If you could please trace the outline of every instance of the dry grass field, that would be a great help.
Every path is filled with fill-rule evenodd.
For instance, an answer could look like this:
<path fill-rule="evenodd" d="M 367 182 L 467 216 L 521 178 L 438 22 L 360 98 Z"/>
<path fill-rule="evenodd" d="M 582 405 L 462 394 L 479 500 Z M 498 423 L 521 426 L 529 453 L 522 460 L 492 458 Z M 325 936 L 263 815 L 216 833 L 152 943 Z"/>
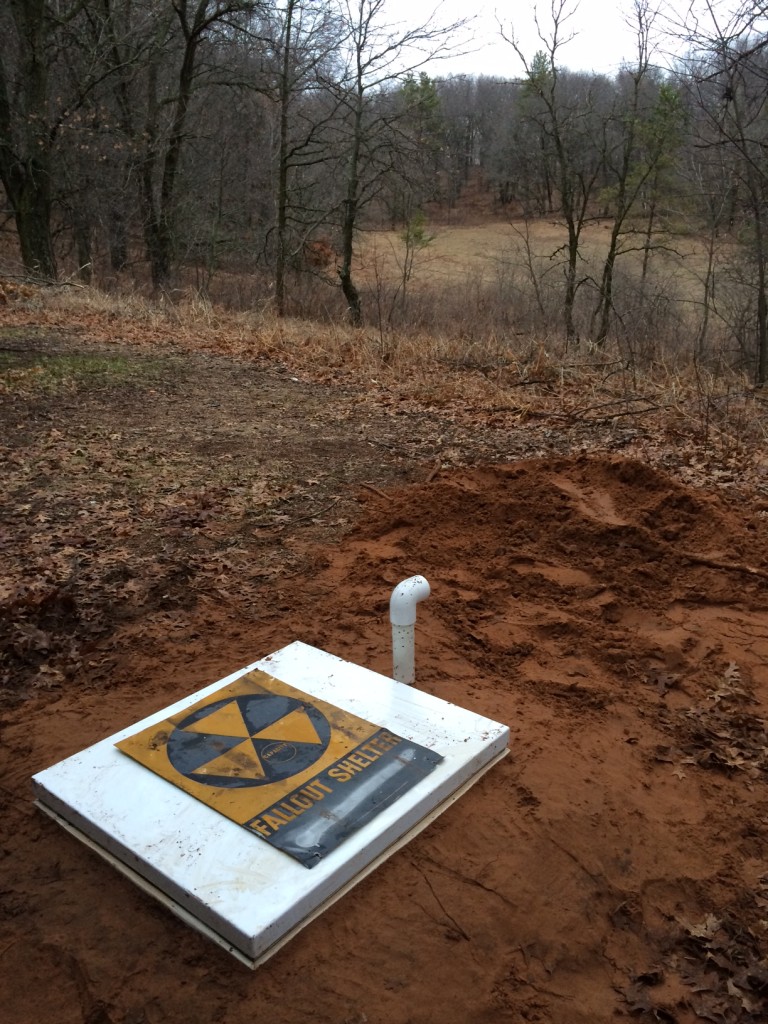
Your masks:
<path fill-rule="evenodd" d="M 382 331 L 404 336 L 446 337 L 475 347 L 494 337 L 513 349 L 537 340 L 553 350 L 562 336 L 567 257 L 567 231 L 564 223 L 550 220 L 534 222 L 489 220 L 481 224 L 425 225 L 410 247 L 403 231 L 361 232 L 358 247 L 358 273 L 367 321 Z M 654 233 L 651 249 L 646 249 L 645 224 L 628 225 L 620 238 L 612 286 L 613 313 L 609 348 L 620 358 L 637 366 L 661 362 L 683 366 L 696 359 L 705 365 L 739 366 L 751 373 L 751 271 L 738 252 L 734 238 L 716 238 L 713 244 L 680 230 Z M 587 344 L 593 335 L 611 226 L 607 220 L 585 223 L 580 236 L 574 318 L 577 335 Z M 335 268 L 329 267 L 326 279 L 334 284 Z"/>
<path fill-rule="evenodd" d="M 479 224 L 424 227 L 430 243 L 415 257 L 414 280 L 421 287 L 439 284 L 459 285 L 468 280 L 481 278 L 488 282 L 495 280 L 504 268 L 527 268 L 529 257 L 540 274 L 561 265 L 565 258 L 567 230 L 563 222 L 544 220 L 528 222 L 521 220 L 497 221 Z M 665 277 L 674 277 L 692 292 L 706 267 L 706 250 L 704 242 L 691 237 L 666 235 L 655 236 L 652 263 L 655 273 Z M 369 282 L 378 274 L 387 281 L 396 281 L 400 276 L 406 248 L 401 231 L 377 231 L 363 234 L 360 245 L 360 267 Z M 584 226 L 581 237 L 582 276 L 599 274 L 608 246 L 611 226 L 608 220 L 598 220 Z M 628 251 L 619 259 L 638 271 L 640 266 L 644 241 L 643 226 L 638 224 L 633 233 L 626 232 L 620 245 Z"/>
<path fill-rule="evenodd" d="M 496 341 L 514 350 L 542 345 L 556 354 L 562 329 L 562 302 L 567 235 L 564 223 L 553 220 L 532 221 L 495 219 L 486 211 L 472 223 L 424 223 L 422 239 L 409 251 L 401 231 L 362 230 L 357 240 L 355 278 L 362 294 L 366 338 L 371 338 L 375 357 L 397 358 L 404 345 L 413 348 L 415 359 L 431 361 L 437 348 L 450 343 L 474 351 Z M 47 302 L 83 310 L 116 308 L 118 317 L 212 322 L 225 309 L 242 311 L 241 323 L 251 325 L 256 317 L 270 344 L 276 336 L 290 342 L 297 321 L 311 321 L 310 334 L 339 339 L 345 334 L 343 301 L 338 287 L 337 260 L 289 281 L 290 320 L 276 326 L 271 325 L 272 279 L 263 267 L 246 271 L 236 256 L 209 274 L 190 266 L 179 272 L 178 286 L 158 304 L 145 301 L 149 291 L 141 259 L 116 278 L 108 272 L 106 252 L 94 253 L 94 282 L 110 286 L 103 291 L 83 289 L 75 274 L 66 277 L 63 289 L 49 289 Z M 706 241 L 680 232 L 655 235 L 645 281 L 641 284 L 645 225 L 637 224 L 635 233 L 625 232 L 616 266 L 617 342 L 624 348 L 617 354 L 635 361 L 690 361 L 701 318 L 708 255 Z M 576 312 L 580 336 L 588 341 L 591 315 L 597 301 L 597 287 L 609 241 L 609 221 L 587 222 L 581 233 Z M 8 239 L 0 248 L 0 281 L 5 280 L 7 294 L 0 289 L 0 306 L 23 299 L 24 275 Z M 710 347 L 715 359 L 734 364 L 735 347 L 724 324 L 710 316 Z M 732 239 L 718 239 L 714 260 L 722 297 L 731 286 L 724 268 L 733 251 Z M 367 343 L 355 338 L 351 360 L 365 359 Z"/>

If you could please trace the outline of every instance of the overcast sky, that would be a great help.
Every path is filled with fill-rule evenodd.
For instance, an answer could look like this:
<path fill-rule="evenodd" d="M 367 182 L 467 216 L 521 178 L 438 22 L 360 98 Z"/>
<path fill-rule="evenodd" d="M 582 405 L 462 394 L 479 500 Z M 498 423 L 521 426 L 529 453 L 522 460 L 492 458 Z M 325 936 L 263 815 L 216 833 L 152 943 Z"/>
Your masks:
<path fill-rule="evenodd" d="M 497 19 L 502 21 L 508 33 L 512 28 L 529 60 L 542 45 L 537 35 L 533 17 L 534 3 L 530 0 L 481 0 L 472 4 L 465 0 L 444 0 L 440 10 L 439 21 L 450 22 L 475 13 L 473 53 L 437 62 L 428 69 L 436 77 L 452 74 L 490 75 L 517 78 L 522 72 L 522 66 L 512 47 L 501 39 Z M 637 52 L 636 33 L 627 23 L 628 16 L 622 13 L 621 7 L 632 11 L 632 0 L 581 0 L 560 35 L 575 37 L 559 51 L 561 63 L 572 70 L 596 71 L 609 74 L 617 71 L 623 61 L 634 61 Z M 387 0 L 386 10 L 389 18 L 411 24 L 424 19 L 435 9 L 436 0 Z M 545 0 L 539 5 L 541 25 L 545 35 L 551 30 L 550 3 Z M 667 62 L 660 52 L 656 62 L 663 65 Z"/>

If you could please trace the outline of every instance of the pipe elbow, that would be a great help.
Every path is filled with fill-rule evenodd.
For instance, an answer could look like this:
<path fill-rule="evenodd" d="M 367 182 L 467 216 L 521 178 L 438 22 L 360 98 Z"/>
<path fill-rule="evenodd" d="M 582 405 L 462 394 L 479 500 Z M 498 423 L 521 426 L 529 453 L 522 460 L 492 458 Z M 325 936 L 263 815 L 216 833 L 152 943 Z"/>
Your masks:
<path fill-rule="evenodd" d="M 390 619 L 393 626 L 409 626 L 416 623 L 416 604 L 430 596 L 431 591 L 429 583 L 423 576 L 417 575 L 404 580 L 393 590 L 390 601 Z"/>

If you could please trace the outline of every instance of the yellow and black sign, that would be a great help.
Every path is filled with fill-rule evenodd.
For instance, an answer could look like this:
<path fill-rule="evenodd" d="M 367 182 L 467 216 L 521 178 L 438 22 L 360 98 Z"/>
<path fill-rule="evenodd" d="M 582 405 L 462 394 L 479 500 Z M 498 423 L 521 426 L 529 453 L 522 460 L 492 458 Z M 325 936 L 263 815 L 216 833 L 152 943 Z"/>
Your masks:
<path fill-rule="evenodd" d="M 149 769 L 310 867 L 429 773 L 443 759 L 440 755 L 294 688 L 262 672 L 251 672 L 180 714 L 118 742 L 117 747 Z"/>

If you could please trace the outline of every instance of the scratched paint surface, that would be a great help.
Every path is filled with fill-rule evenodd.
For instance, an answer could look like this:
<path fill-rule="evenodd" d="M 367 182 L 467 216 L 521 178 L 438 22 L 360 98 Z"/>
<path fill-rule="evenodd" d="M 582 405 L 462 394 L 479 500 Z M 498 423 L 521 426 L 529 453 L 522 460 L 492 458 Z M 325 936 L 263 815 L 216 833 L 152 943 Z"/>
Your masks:
<path fill-rule="evenodd" d="M 253 671 L 182 712 L 116 743 L 120 751 L 310 868 L 434 769 L 443 758 L 433 751 L 305 693 L 261 671 Z"/>

